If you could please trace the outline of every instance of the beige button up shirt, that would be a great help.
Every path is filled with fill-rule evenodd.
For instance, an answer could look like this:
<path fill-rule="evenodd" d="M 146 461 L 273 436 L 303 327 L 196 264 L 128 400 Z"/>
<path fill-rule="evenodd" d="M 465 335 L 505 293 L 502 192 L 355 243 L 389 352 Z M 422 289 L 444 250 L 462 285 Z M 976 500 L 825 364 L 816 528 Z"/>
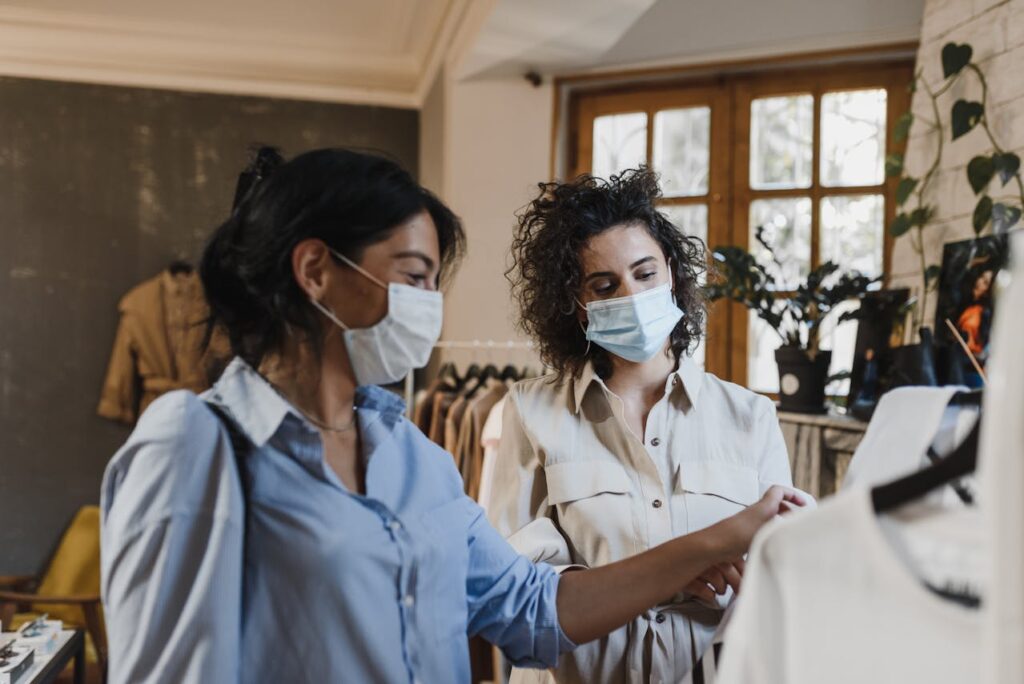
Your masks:
<path fill-rule="evenodd" d="M 644 436 L 634 435 L 624 422 L 622 402 L 588 366 L 579 377 L 556 384 L 551 375 L 515 384 L 504 409 L 502 435 L 494 470 L 489 518 L 519 552 L 536 562 L 597 567 L 640 553 L 679 536 L 705 528 L 755 502 L 773 484 L 791 485 L 790 462 L 771 400 L 706 373 L 685 357 L 666 382 L 665 393 L 649 413 Z M 557 669 L 547 671 L 515 670 L 512 682 L 669 683 L 682 679 L 709 644 L 722 614 L 681 595 L 668 604 L 652 609 L 618 631 L 563 656 Z M 725 595 L 719 608 L 724 609 L 732 595 Z"/>

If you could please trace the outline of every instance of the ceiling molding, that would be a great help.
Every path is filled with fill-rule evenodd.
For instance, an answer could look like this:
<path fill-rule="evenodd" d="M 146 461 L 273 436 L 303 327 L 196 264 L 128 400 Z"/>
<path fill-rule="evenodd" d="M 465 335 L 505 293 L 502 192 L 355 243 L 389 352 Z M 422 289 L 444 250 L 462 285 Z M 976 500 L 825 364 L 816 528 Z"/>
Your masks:
<path fill-rule="evenodd" d="M 408 51 L 383 51 L 373 38 L 339 41 L 283 39 L 279 33 L 242 30 L 235 32 L 205 28 L 186 23 L 148 22 L 75 13 L 0 6 L 0 75 L 117 85 L 418 108 L 436 72 L 436 66 L 467 0 L 448 0 L 440 12 L 417 12 L 410 8 L 409 14 L 433 14 L 438 26 L 419 28 L 435 34 L 432 40 L 416 40 Z M 412 38 L 413 30 L 405 30 L 402 39 Z M 419 24 L 411 17 L 407 26 Z"/>

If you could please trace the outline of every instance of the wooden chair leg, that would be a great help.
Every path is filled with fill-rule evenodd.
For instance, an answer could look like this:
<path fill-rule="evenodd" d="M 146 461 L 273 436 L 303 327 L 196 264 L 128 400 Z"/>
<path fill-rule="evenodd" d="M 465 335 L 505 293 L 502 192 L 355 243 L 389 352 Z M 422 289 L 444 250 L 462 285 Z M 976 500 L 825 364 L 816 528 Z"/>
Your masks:
<path fill-rule="evenodd" d="M 101 674 L 102 680 L 106 682 L 107 666 L 107 656 L 108 656 L 104 625 L 100 617 L 97 603 L 89 603 L 82 605 L 87 631 L 91 637 L 97 653 Z"/>

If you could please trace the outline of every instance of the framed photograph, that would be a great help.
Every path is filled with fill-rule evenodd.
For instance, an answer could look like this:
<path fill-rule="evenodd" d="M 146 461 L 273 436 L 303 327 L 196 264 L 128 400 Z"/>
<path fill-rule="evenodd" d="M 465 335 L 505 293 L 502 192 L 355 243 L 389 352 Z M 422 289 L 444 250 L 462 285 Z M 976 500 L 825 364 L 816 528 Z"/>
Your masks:
<path fill-rule="evenodd" d="M 852 362 L 847 407 L 852 407 L 865 389 L 872 396 L 866 400 L 877 399 L 887 388 L 882 386 L 888 377 L 892 360 L 891 349 L 902 344 L 905 321 L 901 311 L 909 298 L 909 289 L 893 289 L 868 292 L 862 300 L 860 308 L 854 318 L 858 324 L 854 355 Z"/>
<path fill-rule="evenodd" d="M 946 322 L 950 321 L 960 334 L 983 369 L 988 359 L 991 328 L 995 304 L 993 293 L 995 279 L 1008 260 L 1008 236 L 1002 235 L 949 243 L 944 246 L 934 327 L 938 356 L 938 369 L 939 381 L 944 384 L 962 384 L 972 387 L 982 387 L 982 380 L 967 355 L 959 345 Z"/>

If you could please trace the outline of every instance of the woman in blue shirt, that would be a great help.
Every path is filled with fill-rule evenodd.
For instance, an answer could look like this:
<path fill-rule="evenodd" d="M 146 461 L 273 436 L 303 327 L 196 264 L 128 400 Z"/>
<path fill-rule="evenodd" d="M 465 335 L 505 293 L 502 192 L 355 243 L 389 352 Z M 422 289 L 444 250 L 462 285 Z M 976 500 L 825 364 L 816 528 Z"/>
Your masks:
<path fill-rule="evenodd" d="M 772 488 L 757 505 L 704 531 L 673 540 L 640 555 L 603 567 L 558 576 L 549 566 L 532 564 L 512 550 L 465 494 L 452 459 L 403 418 L 401 400 L 378 388 L 425 364 L 440 333 L 442 306 L 438 285 L 459 259 L 464 239 L 459 221 L 447 207 L 390 160 L 345 150 L 313 150 L 286 163 L 266 149 L 242 180 L 232 216 L 213 234 L 199 269 L 211 311 L 211 325 L 226 331 L 235 357 L 208 394 L 174 392 L 155 401 L 107 468 L 102 488 L 102 566 L 112 682 L 469 682 L 466 634 L 481 634 L 519 666 L 552 667 L 561 653 L 602 636 L 701 577 L 722 591 L 741 582 L 741 558 L 757 528 L 799 497 L 785 488 Z"/>

